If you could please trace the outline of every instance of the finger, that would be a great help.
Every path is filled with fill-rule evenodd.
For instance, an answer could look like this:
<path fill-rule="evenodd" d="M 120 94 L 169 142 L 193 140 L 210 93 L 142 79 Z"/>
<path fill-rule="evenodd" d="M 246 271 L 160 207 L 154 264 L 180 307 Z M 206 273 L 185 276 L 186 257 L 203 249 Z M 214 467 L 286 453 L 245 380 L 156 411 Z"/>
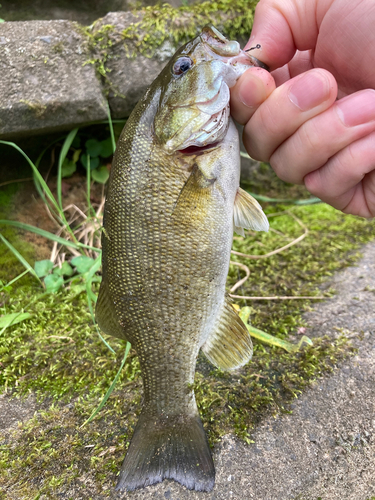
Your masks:
<path fill-rule="evenodd" d="M 267 98 L 276 87 L 274 80 L 268 71 L 261 68 L 256 68 L 254 67 L 247 70 L 240 78 L 236 84 L 231 90 L 231 114 L 237 122 L 243 125 L 247 123 L 256 110 Z"/>
<path fill-rule="evenodd" d="M 304 2 L 297 0 L 260 0 L 256 8 L 251 36 L 246 48 L 257 44 L 261 44 L 261 49 L 252 51 L 253 55 L 269 66 L 271 70 L 282 66 L 291 60 L 296 50 L 309 50 L 315 47 L 319 31 L 319 23 L 332 2 L 328 1 L 320 1 L 319 12 L 319 20 L 317 5 L 319 0 L 311 0 Z"/>
<path fill-rule="evenodd" d="M 306 51 L 297 51 L 295 55 L 291 61 L 287 64 L 282 67 L 272 71 L 272 75 L 275 80 L 277 86 L 279 86 L 295 76 L 313 69 L 312 54 L 310 50 Z"/>
<path fill-rule="evenodd" d="M 256 160 L 268 161 L 274 152 L 288 137 L 292 136 L 303 123 L 330 107 L 333 103 L 337 94 L 337 85 L 332 75 L 323 69 L 313 69 L 290 80 L 274 90 L 268 98 L 255 112 L 252 118 L 246 125 L 244 131 L 244 145 L 251 156 Z"/>
<path fill-rule="evenodd" d="M 306 175 L 304 179 L 306 188 L 313 194 L 334 207 L 347 213 L 369 217 L 375 217 L 375 132 L 352 143 L 328 160 L 324 166 Z"/>
<path fill-rule="evenodd" d="M 287 140 L 280 146 L 270 158 L 270 162 L 276 173 L 281 179 L 287 182 L 302 184 L 306 175 L 326 164 L 330 158 L 355 141 L 375 131 L 375 91 L 368 89 L 350 95 L 336 102 L 327 110 L 307 121 Z M 342 182 L 338 178 L 336 182 Z"/>

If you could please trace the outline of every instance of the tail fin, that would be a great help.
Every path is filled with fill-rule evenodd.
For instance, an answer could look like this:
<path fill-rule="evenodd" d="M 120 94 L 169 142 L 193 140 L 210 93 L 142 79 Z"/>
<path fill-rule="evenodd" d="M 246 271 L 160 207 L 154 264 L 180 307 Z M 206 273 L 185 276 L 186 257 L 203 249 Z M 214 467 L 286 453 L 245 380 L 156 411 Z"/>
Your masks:
<path fill-rule="evenodd" d="M 145 412 L 141 414 L 122 467 L 116 489 L 120 490 L 125 489 L 129 491 L 158 483 L 167 478 L 175 480 L 191 490 L 204 491 L 211 491 L 215 481 L 215 470 L 208 442 L 200 419 L 198 415 L 193 417 L 182 415 L 175 417 L 165 417 L 158 419 L 149 415 Z"/>

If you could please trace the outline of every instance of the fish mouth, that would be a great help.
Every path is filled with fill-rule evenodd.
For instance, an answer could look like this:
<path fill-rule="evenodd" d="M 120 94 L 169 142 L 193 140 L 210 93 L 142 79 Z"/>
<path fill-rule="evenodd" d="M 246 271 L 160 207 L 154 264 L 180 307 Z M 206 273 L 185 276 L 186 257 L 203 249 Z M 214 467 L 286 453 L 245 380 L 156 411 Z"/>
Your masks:
<path fill-rule="evenodd" d="M 204 146 L 189 146 L 183 149 L 178 149 L 179 152 L 185 154 L 183 155 L 194 156 L 199 155 L 205 153 L 205 152 L 213 150 L 220 146 L 221 140 Z"/>

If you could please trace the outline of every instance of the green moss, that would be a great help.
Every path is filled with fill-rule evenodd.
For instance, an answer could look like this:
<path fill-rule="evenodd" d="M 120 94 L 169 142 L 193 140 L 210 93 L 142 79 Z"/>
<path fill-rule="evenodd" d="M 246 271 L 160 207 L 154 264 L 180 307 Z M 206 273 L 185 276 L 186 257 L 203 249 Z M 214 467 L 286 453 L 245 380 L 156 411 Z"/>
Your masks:
<path fill-rule="evenodd" d="M 246 239 L 241 238 L 234 240 L 233 249 L 242 253 L 258 255 L 270 252 L 287 244 L 304 233 L 303 229 L 293 216 L 297 217 L 307 228 L 309 232 L 306 238 L 298 244 L 280 253 L 265 259 L 250 260 L 232 255 L 232 260 L 248 265 L 251 270 L 251 277 L 236 293 L 237 295 L 254 296 L 283 296 L 292 295 L 307 296 L 316 294 L 322 295 L 316 288 L 335 271 L 343 266 L 354 262 L 359 256 L 354 250 L 374 237 L 374 223 L 361 218 L 345 215 L 324 204 L 297 207 L 283 206 L 270 207 L 267 211 L 271 222 L 271 228 L 278 232 L 258 233 Z M 292 328 L 303 325 L 299 312 L 301 304 L 295 300 L 282 302 L 272 301 L 260 301 L 253 304 L 252 324 L 256 327 L 283 338 Z M 231 266 L 228 279 L 228 286 L 231 287 L 239 279 L 239 267 Z M 288 210 L 289 211 L 273 218 L 272 213 Z M 241 306 L 245 305 L 245 301 L 240 301 Z"/>
<path fill-rule="evenodd" d="M 93 33 L 92 31 L 92 27 L 84 27 L 77 25 L 77 29 L 87 38 L 88 42 L 89 51 L 92 57 L 85 62 L 85 65 L 90 64 L 94 66 L 99 79 L 103 79 L 106 87 L 105 91 L 108 95 L 110 89 L 117 96 L 125 98 L 114 86 L 111 81 L 109 76 L 110 70 L 107 66 L 107 62 L 112 58 L 111 49 L 113 42 L 111 35 L 115 35 L 116 33 L 115 26 L 111 25 L 105 25 Z"/>
<path fill-rule="evenodd" d="M 216 442 L 220 437 L 229 432 L 233 432 L 247 443 L 251 443 L 251 431 L 266 409 L 274 413 L 288 412 L 288 406 L 311 382 L 325 373 L 332 372 L 336 363 L 355 351 L 344 336 L 335 341 L 327 337 L 314 340 L 314 346 L 294 354 L 287 354 L 276 348 L 270 349 L 257 344 L 252 362 L 242 369 L 240 373 L 228 374 L 216 369 L 210 372 L 208 376 L 198 372 L 196 377 L 195 391 L 199 409 L 201 415 L 211 443 Z"/>
<path fill-rule="evenodd" d="M 87 38 L 90 52 L 92 56 L 85 64 L 94 64 L 99 77 L 103 78 L 107 92 L 111 91 L 117 96 L 125 98 L 112 83 L 108 63 L 115 56 L 113 47 L 121 42 L 124 46 L 125 52 L 130 59 L 138 54 L 151 58 L 167 41 L 175 48 L 195 37 L 203 26 L 207 24 L 213 24 L 230 39 L 248 38 L 251 30 L 254 11 L 258 0 L 221 0 L 214 2 L 204 2 L 175 8 L 168 4 L 163 4 L 147 7 L 139 11 L 134 12 L 135 21 L 122 31 L 117 31 L 115 26 L 107 24 L 100 27 L 101 19 L 88 28 L 77 27 Z"/>
<path fill-rule="evenodd" d="M 64 45 L 62 41 L 59 42 L 53 45 L 52 49 L 54 53 L 58 54 L 62 54 L 64 50 Z"/>
<path fill-rule="evenodd" d="M 132 24 L 122 32 L 123 37 L 127 44 L 148 57 L 152 57 L 160 46 L 169 41 L 175 45 L 183 43 L 196 36 L 202 27 L 207 24 L 212 24 L 220 30 L 230 39 L 248 38 L 252 27 L 253 15 L 258 0 L 220 0 L 215 2 L 204 2 L 175 8 L 168 4 L 159 5 L 146 7 L 138 13 L 141 19 L 137 22 Z"/>
<path fill-rule="evenodd" d="M 47 106 L 38 101 L 31 101 L 23 99 L 20 99 L 20 103 L 26 104 L 30 110 L 34 113 L 37 118 L 43 118 L 45 112 L 47 108 Z"/>

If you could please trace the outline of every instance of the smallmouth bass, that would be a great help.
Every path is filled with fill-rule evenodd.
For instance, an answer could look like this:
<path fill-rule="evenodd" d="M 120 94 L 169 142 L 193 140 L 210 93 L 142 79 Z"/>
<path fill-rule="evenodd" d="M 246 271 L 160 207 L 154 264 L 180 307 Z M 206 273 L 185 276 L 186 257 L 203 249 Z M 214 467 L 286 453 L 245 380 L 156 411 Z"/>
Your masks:
<path fill-rule="evenodd" d="M 252 355 L 252 342 L 246 327 L 225 296 L 225 287 L 234 230 L 243 235 L 243 228 L 268 231 L 268 221 L 259 204 L 239 187 L 240 163 L 238 132 L 230 117 L 229 89 L 248 67 L 262 64 L 241 50 L 237 42 L 227 40 L 213 27 L 205 27 L 197 37 L 179 49 L 136 106 L 119 139 L 108 186 L 102 233 L 103 275 L 96 310 L 97 321 L 103 332 L 130 341 L 139 356 L 144 388 L 143 407 L 120 473 L 117 489 L 131 490 L 160 482 L 165 478 L 174 479 L 190 489 L 209 491 L 214 487 L 215 471 L 209 447 L 198 412 L 192 387 L 197 356 L 200 348 L 214 365 L 225 370 L 234 370 L 249 361 Z"/>

